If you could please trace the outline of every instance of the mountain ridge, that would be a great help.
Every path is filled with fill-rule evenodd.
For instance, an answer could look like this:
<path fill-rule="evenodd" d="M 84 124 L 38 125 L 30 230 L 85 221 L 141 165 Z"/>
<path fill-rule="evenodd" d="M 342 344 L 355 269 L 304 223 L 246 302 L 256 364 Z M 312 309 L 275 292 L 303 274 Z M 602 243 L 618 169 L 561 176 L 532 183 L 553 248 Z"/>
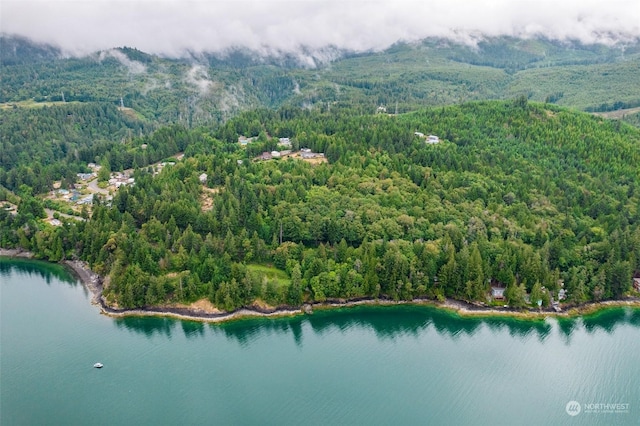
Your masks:
<path fill-rule="evenodd" d="M 21 106 L 20 102 L 31 100 L 38 102 L 53 101 L 106 102 L 134 109 L 142 118 L 162 124 L 179 123 L 188 126 L 223 122 L 239 112 L 257 107 L 278 108 L 284 106 L 325 108 L 334 105 L 355 105 L 371 112 L 381 106 L 392 112 L 405 112 L 427 106 L 453 104 L 468 100 L 507 99 L 524 95 L 530 100 L 548 102 L 583 110 L 600 112 L 640 106 L 640 39 L 611 46 L 540 38 L 520 39 L 506 36 L 477 38 L 474 44 L 465 44 L 441 38 L 432 38 L 410 43 L 397 43 L 383 51 L 354 52 L 331 47 L 324 50 L 303 51 L 298 55 L 281 51 L 262 52 L 239 48 L 217 53 L 192 53 L 182 58 L 172 58 L 149 54 L 132 47 L 119 47 L 79 57 L 66 55 L 55 47 L 33 43 L 23 38 L 4 35 L 0 37 L 3 83 L 0 93 L 0 104 Z"/>

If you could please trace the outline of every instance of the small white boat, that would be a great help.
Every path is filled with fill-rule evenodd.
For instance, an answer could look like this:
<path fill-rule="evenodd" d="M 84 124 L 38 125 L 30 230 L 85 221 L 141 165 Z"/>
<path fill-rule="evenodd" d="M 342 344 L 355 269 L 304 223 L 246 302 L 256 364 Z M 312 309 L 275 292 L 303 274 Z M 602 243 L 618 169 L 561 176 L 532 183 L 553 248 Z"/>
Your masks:
<path fill-rule="evenodd" d="M 103 366 L 103 364 L 99 362 L 96 363 L 92 366 L 95 368 L 102 368 Z"/>

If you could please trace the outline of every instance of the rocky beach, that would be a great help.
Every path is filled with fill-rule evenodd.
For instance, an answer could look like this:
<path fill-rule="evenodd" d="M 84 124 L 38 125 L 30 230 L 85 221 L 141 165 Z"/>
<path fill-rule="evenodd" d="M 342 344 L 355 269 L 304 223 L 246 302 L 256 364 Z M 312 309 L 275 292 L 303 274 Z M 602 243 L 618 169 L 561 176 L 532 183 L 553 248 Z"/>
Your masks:
<path fill-rule="evenodd" d="M 10 257 L 21 258 L 25 258 L 29 259 L 34 257 L 33 253 L 31 252 L 20 249 L 8 249 L 0 248 L 0 256 Z"/>

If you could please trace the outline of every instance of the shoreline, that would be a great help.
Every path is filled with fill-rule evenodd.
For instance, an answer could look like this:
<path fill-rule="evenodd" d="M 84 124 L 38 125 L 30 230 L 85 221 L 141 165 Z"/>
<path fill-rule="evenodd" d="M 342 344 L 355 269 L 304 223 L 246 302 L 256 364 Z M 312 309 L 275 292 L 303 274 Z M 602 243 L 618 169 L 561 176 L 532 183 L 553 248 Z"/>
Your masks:
<path fill-rule="evenodd" d="M 116 309 L 108 305 L 102 294 L 103 286 L 103 278 L 89 268 L 86 262 L 76 260 L 72 261 L 66 260 L 61 262 L 81 281 L 91 294 L 91 303 L 100 306 L 100 313 L 110 317 L 119 318 L 134 316 L 168 317 L 183 320 L 215 323 L 251 317 L 276 317 L 297 315 L 303 313 L 302 309 L 276 308 L 272 310 L 255 308 L 254 309 L 242 308 L 232 312 L 210 312 L 195 309 L 172 307 L 154 307 L 131 309 Z"/>
<path fill-rule="evenodd" d="M 103 303 L 101 294 L 103 289 L 102 282 L 102 278 L 90 268 L 86 262 L 77 260 L 64 260 L 59 263 L 65 266 L 77 277 L 91 294 L 91 303 L 102 307 Z"/>
<path fill-rule="evenodd" d="M 212 313 L 184 308 L 147 307 L 149 308 L 119 310 L 111 308 L 100 298 L 101 313 L 111 317 L 121 318 L 130 316 L 137 317 L 165 317 L 183 320 L 211 323 L 218 323 L 249 318 L 274 318 L 304 315 L 312 315 L 315 310 L 321 311 L 336 309 L 346 309 L 361 306 L 418 306 L 431 307 L 451 312 L 462 318 L 506 318 L 530 321 L 539 321 L 547 318 L 570 319 L 591 315 L 604 310 L 625 307 L 640 309 L 640 300 L 635 299 L 625 300 L 611 300 L 572 307 L 560 312 L 548 310 L 526 310 L 479 308 L 472 305 L 466 306 L 466 302 L 449 299 L 442 303 L 427 299 L 416 299 L 409 301 L 398 301 L 383 299 L 366 299 L 347 301 L 305 304 L 300 308 L 279 307 L 271 310 L 244 307 L 232 312 Z"/>
<path fill-rule="evenodd" d="M 10 249 L 0 248 L 0 256 L 5 257 L 16 258 L 33 259 L 35 255 L 31 252 L 20 249 Z"/>
<path fill-rule="evenodd" d="M 313 309 L 323 310 L 323 309 L 346 308 L 366 305 L 373 306 L 427 306 L 451 312 L 463 318 L 511 318 L 525 320 L 543 320 L 547 318 L 553 318 L 570 319 L 593 314 L 604 310 L 622 307 L 640 309 L 640 298 L 631 298 L 620 300 L 610 300 L 599 302 L 592 302 L 581 305 L 567 305 L 563 311 L 556 311 L 549 308 L 542 310 L 530 309 L 518 310 L 511 308 L 496 308 L 484 306 L 477 306 L 464 301 L 452 299 L 447 299 L 443 302 L 427 299 L 416 299 L 408 301 L 396 301 L 385 299 L 364 299 L 355 301 L 329 302 L 312 304 Z"/>
<path fill-rule="evenodd" d="M 216 323 L 249 318 L 273 318 L 312 314 L 314 310 L 324 310 L 346 308 L 361 306 L 427 306 L 448 311 L 464 318 L 512 318 L 524 320 L 543 320 L 547 318 L 569 319 L 597 313 L 604 310 L 622 307 L 640 308 L 640 297 L 587 303 L 582 305 L 565 305 L 562 311 L 557 312 L 550 308 L 542 310 L 529 309 L 521 310 L 474 305 L 463 301 L 447 299 L 443 302 L 427 299 L 414 299 L 410 301 L 398 301 L 387 299 L 364 298 L 353 300 L 333 299 L 325 302 L 307 303 L 298 308 L 284 306 L 273 308 L 263 308 L 258 306 L 246 307 L 230 312 L 210 312 L 206 310 L 186 307 L 151 307 L 132 309 L 117 309 L 110 306 L 102 296 L 103 278 L 89 268 L 88 263 L 78 260 L 65 260 L 60 262 L 78 278 L 91 294 L 91 303 L 100 307 L 100 313 L 114 318 L 151 316 L 156 317 L 166 317 L 183 320 Z M 18 249 L 0 249 L 0 256 L 31 259 L 34 254 Z"/>

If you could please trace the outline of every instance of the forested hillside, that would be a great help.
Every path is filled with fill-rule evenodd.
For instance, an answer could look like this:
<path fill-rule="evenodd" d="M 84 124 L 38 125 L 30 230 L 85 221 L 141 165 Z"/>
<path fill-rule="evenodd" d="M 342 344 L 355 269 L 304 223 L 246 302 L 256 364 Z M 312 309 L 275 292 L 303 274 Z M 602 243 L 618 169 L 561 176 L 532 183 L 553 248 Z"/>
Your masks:
<path fill-rule="evenodd" d="M 47 192 L 54 180 L 65 179 L 70 182 L 75 181 L 75 174 L 86 169 L 86 163 L 94 161 L 96 155 L 113 149 L 114 142 L 124 142 L 149 131 L 155 126 L 120 111 L 113 104 L 95 103 L 68 103 L 60 105 L 37 108 L 12 108 L 0 112 L 0 184 L 14 191 L 22 184 L 29 186 L 37 193 Z"/>
<path fill-rule="evenodd" d="M 398 44 L 384 51 L 359 53 L 339 51 L 324 54 L 330 61 L 311 60 L 312 54 L 301 56 L 310 60 L 296 60 L 295 56 L 265 57 L 256 52 L 240 50 L 216 54 L 202 54 L 180 59 L 161 58 L 127 47 L 98 52 L 86 57 L 63 57 L 54 47 L 31 44 L 26 40 L 2 36 L 0 103 L 18 105 L 27 100 L 105 102 L 132 108 L 145 119 L 162 123 L 180 123 L 188 127 L 225 121 L 240 111 L 261 107 L 329 105 L 334 104 L 365 108 L 370 112 L 381 105 L 389 112 L 404 112 L 424 107 L 487 99 L 510 99 L 523 94 L 533 101 L 548 102 L 583 110 L 604 111 L 640 106 L 640 45 L 637 41 L 614 46 L 594 45 L 538 39 L 518 39 L 503 37 L 479 39 L 475 45 L 465 45 L 442 39 L 429 39 L 413 44 Z"/>
<path fill-rule="evenodd" d="M 75 173 L 86 171 L 84 165 L 106 152 L 115 150 L 112 171 L 132 167 L 135 155 L 130 146 L 119 146 L 164 125 L 177 124 L 186 128 L 222 124 L 241 112 L 261 107 L 290 109 L 307 108 L 358 110 L 366 114 L 376 111 L 391 113 L 413 111 L 429 105 L 448 105 L 478 99 L 512 99 L 517 96 L 597 112 L 609 112 L 613 118 L 625 120 L 637 126 L 639 122 L 636 107 L 640 106 L 640 44 L 632 43 L 612 47 L 536 39 L 522 40 L 505 37 L 481 39 L 476 46 L 463 45 L 440 39 L 430 39 L 414 44 L 398 44 L 382 52 L 357 53 L 340 51 L 323 52 L 332 62 L 315 61 L 311 69 L 293 56 L 264 57 L 247 50 L 230 51 L 223 54 L 204 54 L 187 59 L 162 58 L 126 47 L 99 52 L 85 57 L 67 57 L 55 47 L 33 43 L 26 39 L 2 35 L 0 39 L 0 144 L 0 184 L 15 192 L 24 183 L 38 193 L 45 192 L 55 180 L 71 181 Z M 137 159 L 136 164 L 141 167 L 157 156 L 153 153 Z M 232 130 L 225 140 L 236 137 Z"/>
<path fill-rule="evenodd" d="M 4 247 L 20 246 L 50 260 L 78 257 L 109 278 L 105 293 L 111 303 L 124 308 L 208 299 L 221 309 L 231 310 L 260 300 L 272 305 L 293 305 L 330 298 L 384 297 L 399 299 L 454 297 L 463 300 L 486 302 L 490 284 L 506 286 L 507 302 L 516 308 L 541 298 L 546 305 L 563 285 L 571 302 L 618 298 L 630 290 L 632 274 L 640 269 L 640 131 L 628 125 L 546 104 L 530 103 L 525 96 L 504 102 L 477 102 L 421 110 L 401 115 L 363 114 L 351 108 L 255 110 L 242 114 L 221 125 L 188 130 L 176 127 L 126 142 L 123 152 L 142 155 L 141 145 L 184 150 L 184 159 L 155 176 L 147 166 L 136 169 L 134 186 L 119 188 L 110 204 L 96 196 L 89 220 L 51 228 L 33 217 L 40 199 L 24 194 L 16 216 L 0 209 L 1 243 Z M 283 137 L 290 138 L 295 146 L 324 154 L 327 162 L 311 162 L 291 157 L 259 161 L 254 156 L 275 148 Z M 244 149 L 238 144 L 238 136 L 258 137 Z M 440 143 L 427 144 L 423 135 L 439 135 Z M 114 153 L 93 153 L 101 160 Z"/>
<path fill-rule="evenodd" d="M 177 124 L 187 128 L 222 124 L 242 111 L 263 107 L 342 109 L 358 110 L 367 114 L 377 110 L 389 113 L 413 111 L 428 105 L 446 105 L 481 99 L 512 99 L 517 96 L 597 112 L 615 111 L 640 106 L 640 46 L 637 42 L 611 47 L 558 42 L 541 39 L 485 38 L 472 47 L 434 38 L 413 44 L 399 44 L 382 52 L 353 53 L 338 51 L 325 54 L 332 62 L 316 61 L 311 69 L 291 56 L 263 57 L 254 52 L 241 50 L 182 59 L 160 58 L 126 46 L 83 57 L 66 57 L 55 47 L 33 43 L 26 39 L 2 35 L 0 39 L 0 70 L 2 77 L 0 88 L 0 184 L 15 192 L 24 183 L 38 193 L 45 192 L 55 180 L 71 181 L 75 173 L 86 171 L 84 165 L 108 151 L 116 150 L 113 170 L 132 167 L 134 155 L 130 146 L 119 146 L 164 125 Z M 638 113 L 618 114 L 613 116 L 638 126 Z M 138 157 L 136 164 L 142 167 L 158 155 L 147 155 L 148 159 Z"/>

